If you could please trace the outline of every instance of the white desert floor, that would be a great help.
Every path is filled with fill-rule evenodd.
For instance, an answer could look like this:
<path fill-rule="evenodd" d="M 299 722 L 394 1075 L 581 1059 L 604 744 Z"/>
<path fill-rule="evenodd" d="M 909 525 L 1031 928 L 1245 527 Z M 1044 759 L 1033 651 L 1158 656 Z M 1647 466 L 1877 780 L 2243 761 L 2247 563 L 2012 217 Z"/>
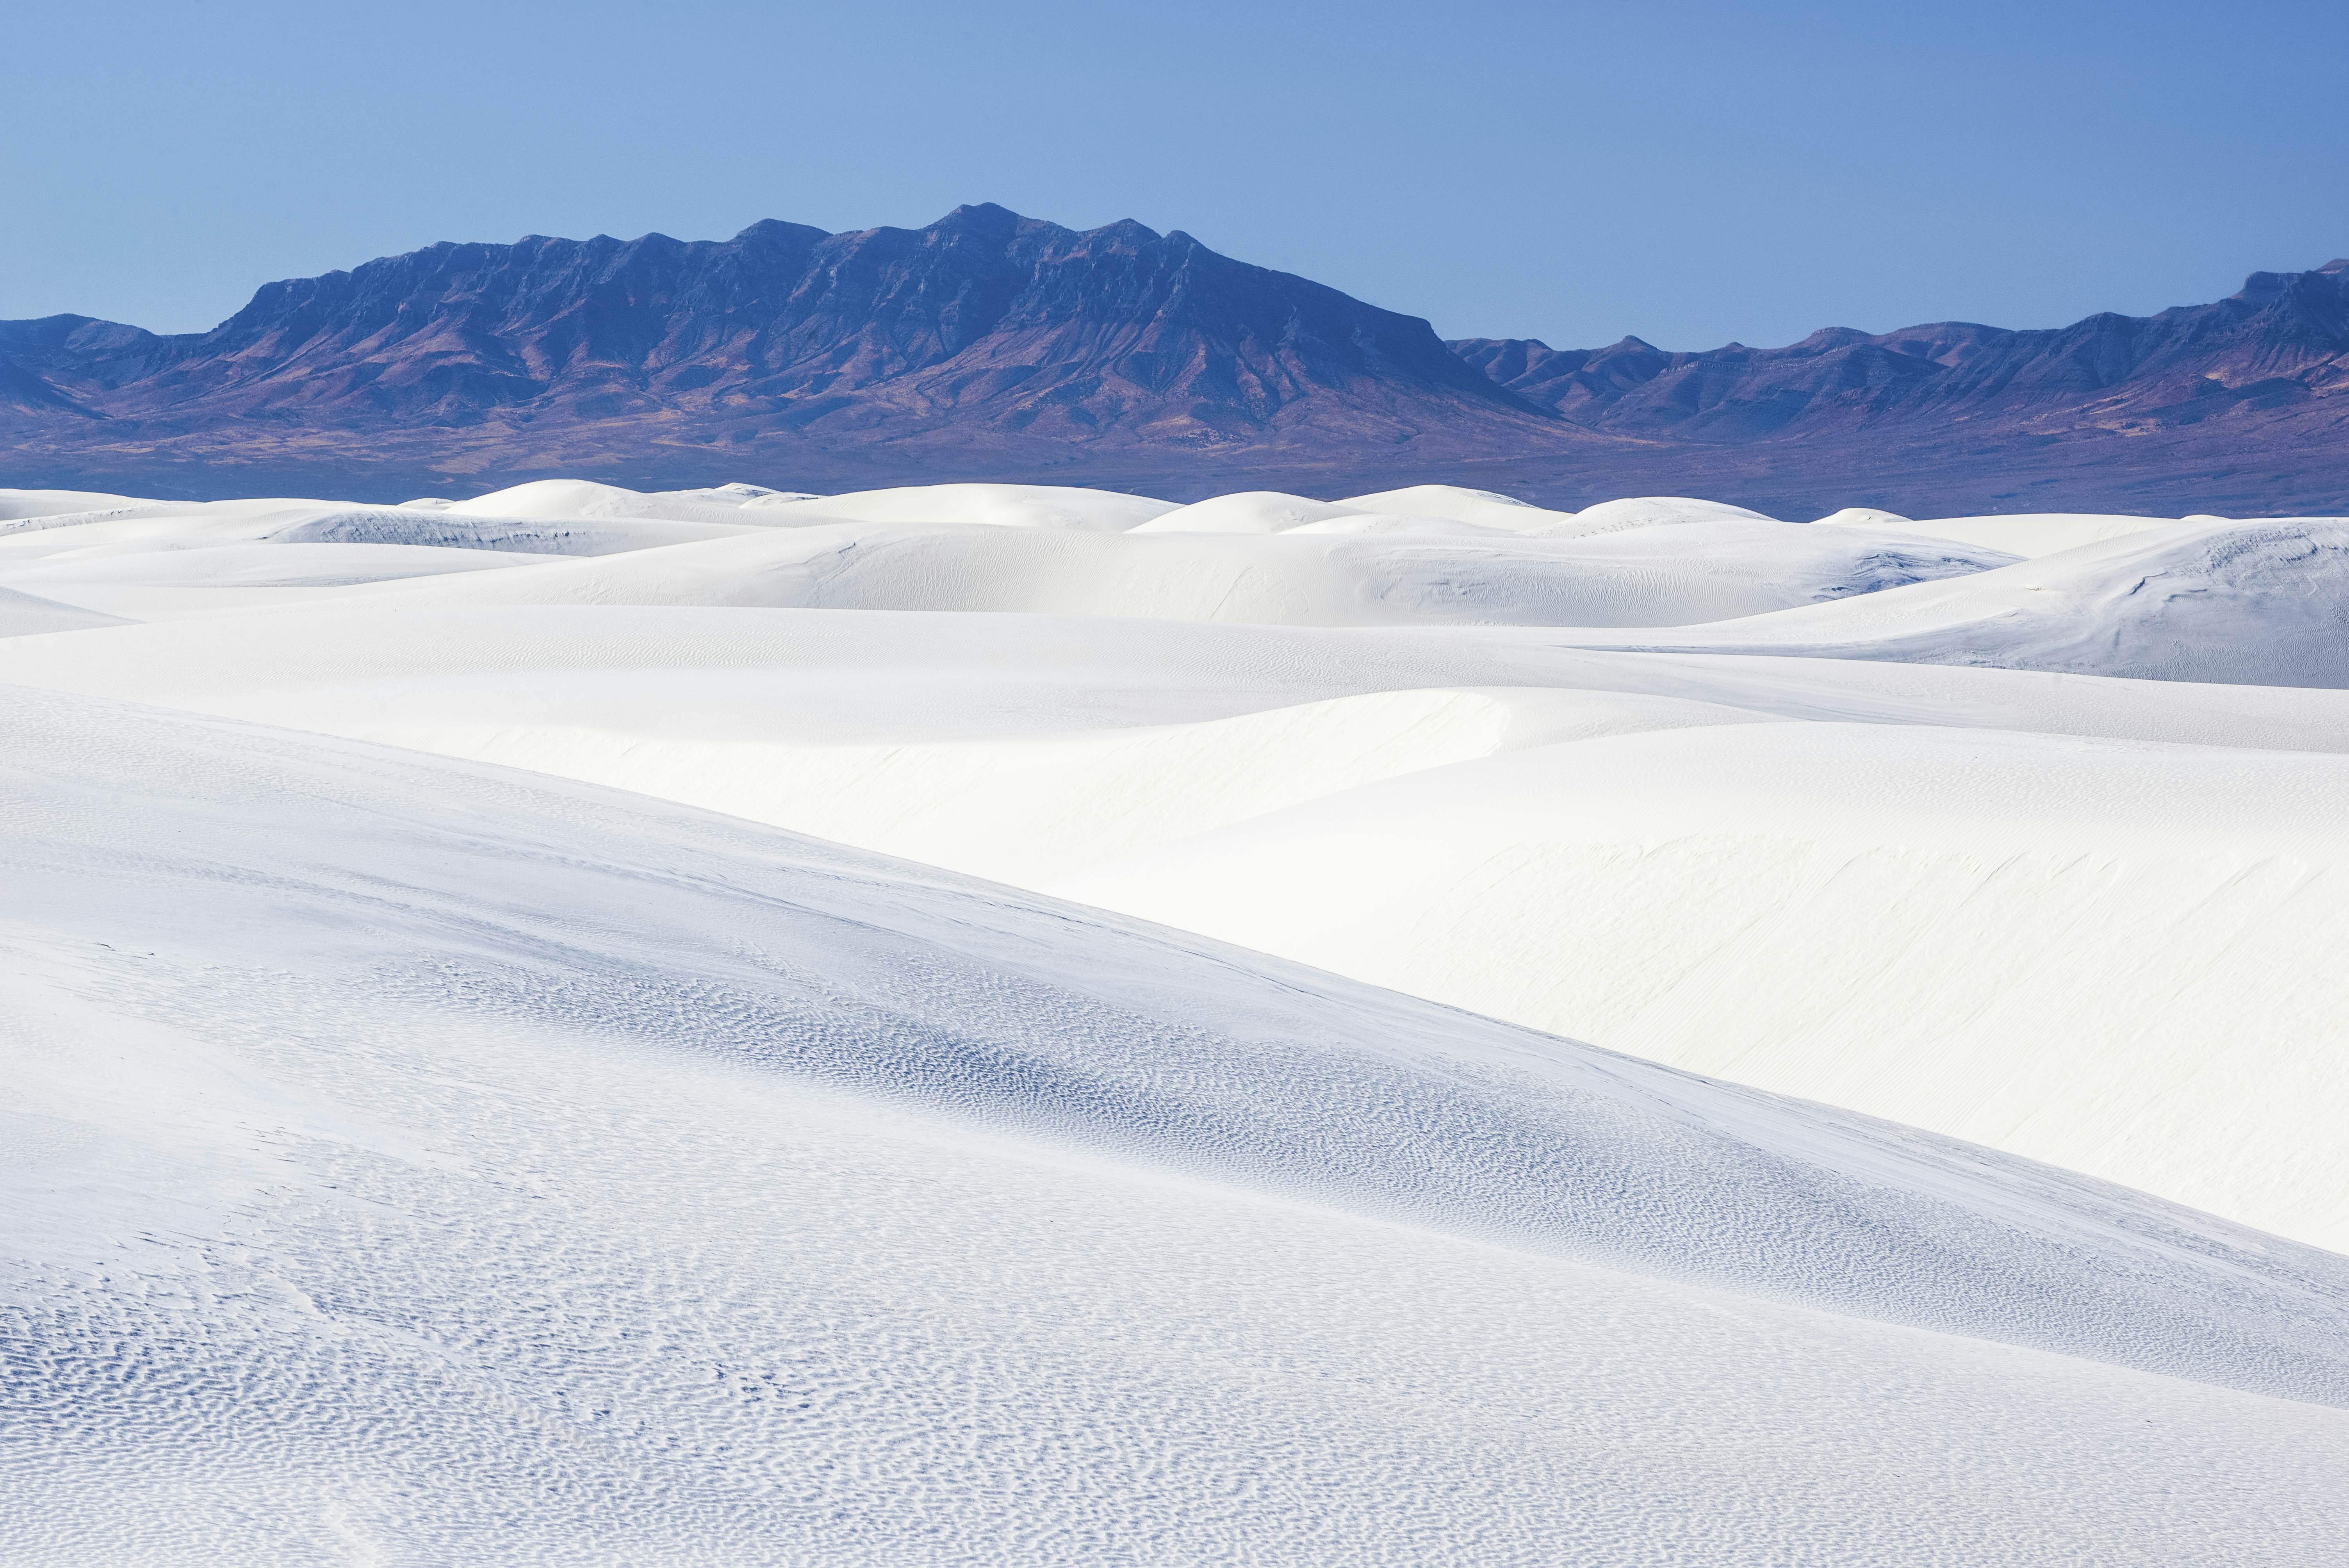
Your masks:
<path fill-rule="evenodd" d="M 1701 501 L 1625 500 L 1567 515 L 1437 485 L 1336 502 L 1253 493 L 1185 506 L 1083 490 L 962 484 L 818 499 L 735 487 L 660 495 L 552 481 L 470 502 L 169 501 L 0 490 L 1 1127 L 0 1560 L 11 1563 L 2331 1563 L 2349 1546 L 2349 520 L 1768 518 Z"/>

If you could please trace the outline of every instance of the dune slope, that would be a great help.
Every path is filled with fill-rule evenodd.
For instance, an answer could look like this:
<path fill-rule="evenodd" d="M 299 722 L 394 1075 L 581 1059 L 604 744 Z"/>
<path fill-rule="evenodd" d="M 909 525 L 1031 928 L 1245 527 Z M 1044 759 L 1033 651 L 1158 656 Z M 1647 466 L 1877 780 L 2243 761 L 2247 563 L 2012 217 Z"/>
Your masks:
<path fill-rule="evenodd" d="M 1969 664 L 2189 681 L 2308 686 L 2349 686 L 2349 523 L 2337 519 L 2297 519 L 2240 523 L 2184 524 L 2131 531 L 1951 582 L 1909 584 L 1899 593 L 1723 622 L 1682 640 L 1640 640 L 1629 645 L 1926 663 Z"/>
<path fill-rule="evenodd" d="M 650 493 L 571 479 L 396 506 L 0 491 L 0 1563 L 402 1562 L 945 1563 L 2319 1563 L 2349 1556 L 2349 660 L 2338 520 L 1769 518 L 1685 496 L 1640 496 L 1563 514 L 1440 483 L 1330 500 L 1259 491 L 1188 505 L 1067 488 L 938 484 L 831 498 L 731 483 Z"/>
<path fill-rule="evenodd" d="M 45 1563 L 528 1553 L 543 1560 L 1057 1561 L 1265 1560 L 1569 1562 L 1729 1550 L 1820 1561 L 2033 1562 L 2068 1553 L 2318 1553 L 2343 1541 L 2349 1265 L 2046 1169 L 1634 1062 L 1048 901 L 574 785 L 61 696 L 11 692 L 8 1060 L 26 1093 L 11 1109 L 7 1537 Z M 1744 1427 L 1773 1434 L 1750 1458 L 1722 1443 Z M 2125 1452 L 2085 1435 L 2143 1430 Z"/>

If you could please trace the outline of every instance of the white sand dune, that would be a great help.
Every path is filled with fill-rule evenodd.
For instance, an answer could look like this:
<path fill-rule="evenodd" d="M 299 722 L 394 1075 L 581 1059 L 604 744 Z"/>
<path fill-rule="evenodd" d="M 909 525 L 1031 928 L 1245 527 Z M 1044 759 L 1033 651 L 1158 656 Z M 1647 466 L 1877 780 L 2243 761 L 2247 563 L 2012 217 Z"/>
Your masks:
<path fill-rule="evenodd" d="M 356 507 L 332 501 L 265 500 L 169 504 L 105 511 L 43 515 L 0 526 L 0 571 L 42 560 L 198 549 L 243 543 L 388 545 L 502 551 L 548 555 L 598 555 L 757 531 L 754 522 L 679 521 L 658 518 L 604 517 L 517 519 L 398 507 Z"/>
<path fill-rule="evenodd" d="M 1931 525 L 1920 531 L 1911 519 L 1881 509 L 1848 507 L 1816 520 L 1812 526 L 1858 526 L 1885 528 L 1932 533 Z M 2026 554 L 2033 552 L 2012 549 L 2011 553 Z"/>
<path fill-rule="evenodd" d="M 835 521 L 904 523 L 963 523 L 1003 527 L 1107 532 L 1122 531 L 1175 511 L 1174 504 L 1143 497 L 1065 487 L 1000 484 L 953 483 L 878 490 L 818 498 L 759 510 L 773 511 L 772 521 L 793 522 L 801 516 Z"/>
<path fill-rule="evenodd" d="M 1363 509 L 1273 491 L 1250 491 L 1227 494 L 1162 512 L 1127 531 L 1143 532 L 1198 532 L 1258 534 L 1282 531 L 1303 524 L 1366 516 Z"/>
<path fill-rule="evenodd" d="M 1060 488 L 947 484 L 819 499 L 739 485 L 653 494 L 545 480 L 464 503 L 214 502 L 0 491 L 1 978 L 0 1300 L 12 1317 L 0 1538 L 39 1563 L 481 1558 L 751 1562 L 2324 1562 L 2349 1553 L 2349 1263 L 2348 1184 L 2349 595 L 2338 520 L 1773 520 L 1706 502 L 1649 497 L 1562 514 L 1443 485 L 1328 501 L 1257 493 L 1186 506 Z"/>
<path fill-rule="evenodd" d="M 5 1050 L 13 1085 L 5 1268 L 13 1417 L 0 1506 L 13 1547 L 47 1563 L 508 1555 L 746 1562 L 1428 1561 L 1472 1541 L 1478 1562 L 1542 1563 L 1658 1552 L 1708 1560 L 2320 1560 L 2349 1530 L 2349 1264 L 2056 1171 L 1481 1021 L 1172 933 L 588 788 L 57 695 L 0 695 L 11 738 Z"/>
<path fill-rule="evenodd" d="M 1917 1124 L 2139 1186 L 2282 1233 L 2349 1249 L 2349 1146 L 2331 1131 L 2349 1099 L 2349 1052 L 2341 1048 L 2337 955 L 2349 938 L 2349 758 L 1912 727 L 1748 724 L 1677 727 L 1547 746 L 1361 787 L 1043 885 L 1069 895 L 1691 1068 Z"/>
<path fill-rule="evenodd" d="M 2179 524 L 2132 531 L 1963 579 L 1917 584 L 1900 592 L 1711 626 L 1686 637 L 1618 645 L 1866 658 L 1881 661 L 1982 665 L 2203 682 L 2340 686 L 2349 677 L 2349 520 L 2304 519 L 2239 523 Z"/>
<path fill-rule="evenodd" d="M 815 498 L 802 492 L 785 492 L 738 483 L 697 490 L 646 493 L 586 480 L 549 480 L 527 482 L 464 501 L 409 502 L 476 517 L 517 520 L 648 520 L 729 524 L 762 521 L 765 511 Z"/>
<path fill-rule="evenodd" d="M 1516 499 L 1493 492 L 1439 484 L 1427 484 L 1345 498 L 1337 504 L 1359 511 L 1392 514 L 1435 517 L 1515 531 L 1569 520 L 1575 514 L 1537 508 Z"/>
<path fill-rule="evenodd" d="M 1303 535 L 1379 536 L 1406 535 L 1433 538 L 1465 539 L 1476 537 L 1508 538 L 1514 531 L 1439 518 L 1393 513 L 1357 512 L 1300 524 L 1282 531 Z"/>
<path fill-rule="evenodd" d="M 545 556 L 517 551 L 392 543 L 287 542 L 270 538 L 262 542 L 156 550 L 67 550 L 22 563 L 0 552 L 0 586 L 130 621 L 171 619 L 333 597 L 349 587 L 381 582 L 409 583 L 449 573 L 485 571 L 542 562 Z"/>
<path fill-rule="evenodd" d="M 1792 524 L 1728 526 L 1708 523 L 1590 538 L 1350 536 L 1300 532 L 1091 532 L 1070 529 L 1003 530 L 978 525 L 843 523 L 747 534 L 675 550 L 637 552 L 533 574 L 398 591 L 402 603 L 670 604 L 1014 613 L 1330 626 L 1452 624 L 1651 627 L 1714 621 L 1989 569 L 2011 558 L 1956 545 L 1856 531 L 1811 531 Z"/>
<path fill-rule="evenodd" d="M 0 583 L 0 638 L 123 624 L 133 618 L 112 616 L 82 605 L 36 594 Z"/>
<path fill-rule="evenodd" d="M 2349 692 L 2094 679 L 1992 669 L 1578 652 L 1497 631 L 1460 637 L 990 616 L 891 615 L 561 605 L 307 611 L 16 641 L 0 649 L 0 679 L 162 702 L 595 780 L 1135 913 L 1495 1015 L 2023 1152 L 2324 1244 L 2349 1247 L 2349 1176 L 2325 1125 L 2344 1103 L 2340 975 L 2324 955 L 2348 907 L 2336 820 L 2349 777 Z M 2043 1104 L 2008 1093 L 2014 1053 L 2039 1054 L 2067 1087 Z M 2259 956 L 2203 963 L 2210 944 Z"/>
<path fill-rule="evenodd" d="M 2047 513 L 1912 521 L 1868 509 L 1847 509 L 1821 520 L 1816 525 L 1894 527 L 1909 532 L 2003 551 L 2029 559 L 2176 525 L 2175 520 L 2102 514 Z M 2191 523 L 2226 521 L 2199 517 L 2184 521 Z"/>
<path fill-rule="evenodd" d="M 1720 502 L 1677 497 L 1627 498 L 1600 503 L 1567 517 L 1542 523 L 1535 531 L 1552 536 L 1588 536 L 1643 529 L 1711 522 L 1768 522 L 1774 521 L 1761 513 Z"/>
<path fill-rule="evenodd" d="M 62 514 L 76 514 L 128 510 L 164 504 L 149 502 L 110 493 L 50 490 L 0 490 L 0 524 Z"/>

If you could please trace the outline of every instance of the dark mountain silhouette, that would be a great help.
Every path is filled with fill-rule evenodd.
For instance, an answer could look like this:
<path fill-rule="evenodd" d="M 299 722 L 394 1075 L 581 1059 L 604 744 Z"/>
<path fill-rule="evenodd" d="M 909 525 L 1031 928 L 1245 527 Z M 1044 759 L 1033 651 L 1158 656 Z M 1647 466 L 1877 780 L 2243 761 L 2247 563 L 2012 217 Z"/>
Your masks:
<path fill-rule="evenodd" d="M 2339 508 L 2349 499 L 2349 264 L 2254 278 L 2233 299 L 2139 319 L 2107 315 L 2045 333 L 1951 324 L 1878 335 L 1827 330 L 1788 348 L 1669 354 L 1632 338 L 1603 350 L 1556 350 L 1532 340 L 1440 341 L 1427 324 L 1127 222 L 1081 232 L 978 205 L 925 228 L 839 234 L 770 221 L 723 242 L 526 239 L 512 244 L 441 244 L 316 278 L 273 284 L 212 332 L 166 337 L 77 315 L 0 324 L 0 482 L 185 494 L 305 492 L 392 500 L 571 472 L 647 487 L 742 480 L 814 490 L 977 477 L 1102 484 L 1182 498 L 1257 484 L 1333 493 L 1434 478 L 1570 504 L 1622 493 L 1704 493 L 1786 512 L 1856 502 L 1917 512 L 2096 505 L 2160 511 Z"/>
<path fill-rule="evenodd" d="M 1186 236 L 1123 222 L 1081 233 L 981 205 L 959 209 L 928 228 L 839 234 L 770 221 L 723 242 L 528 238 L 512 245 L 442 244 L 322 277 L 271 284 L 214 331 L 170 338 L 75 316 L 0 325 L 0 385 L 18 468 L 53 454 L 93 478 L 181 464 L 387 466 L 391 486 L 544 469 L 659 476 L 744 470 L 835 480 L 1024 468 L 1092 469 L 1134 459 L 1303 457 L 1405 448 L 1441 430 L 1445 455 L 1506 456 L 1528 439 L 1560 448 L 1588 437 L 1518 398 L 1450 352 L 1424 321 L 1377 309 L 1316 283 L 1228 260 Z"/>
<path fill-rule="evenodd" d="M 1450 346 L 1519 397 L 1591 430 L 1704 448 L 1683 455 L 1691 470 L 1754 481 L 1768 470 L 1807 459 L 1818 473 L 1895 474 L 1909 508 L 1931 505 L 1937 486 L 1954 499 L 2087 506 L 2135 500 L 2158 512 L 2223 504 L 2244 511 L 2349 507 L 2349 259 L 2308 273 L 2257 273 L 2230 299 L 2137 318 L 2106 313 L 2060 329 L 2013 331 L 1965 323 L 1931 324 L 1879 335 L 1829 328 L 1785 348 L 1668 353 L 1633 337 L 1599 350 L 1555 350 L 1537 340 L 1464 339 Z"/>
<path fill-rule="evenodd" d="M 1829 328 L 1784 349 L 1753 349 L 1738 345 L 1702 353 L 1667 354 L 1633 337 L 1599 351 L 1557 351 L 1536 340 L 1462 339 L 1450 346 L 1521 397 L 1589 428 L 1687 439 L 1732 442 L 1909 422 L 1935 423 L 1985 417 L 2064 428 L 2085 418 L 2113 429 L 2175 428 L 2247 411 L 2264 412 L 2349 388 L 2349 260 L 2337 260 L 2313 273 L 2253 274 L 2240 294 L 2212 304 L 2175 308 L 2144 319 L 2103 314 L 2060 330 L 2012 331 L 1963 323 L 1935 324 L 1878 335 Z"/>

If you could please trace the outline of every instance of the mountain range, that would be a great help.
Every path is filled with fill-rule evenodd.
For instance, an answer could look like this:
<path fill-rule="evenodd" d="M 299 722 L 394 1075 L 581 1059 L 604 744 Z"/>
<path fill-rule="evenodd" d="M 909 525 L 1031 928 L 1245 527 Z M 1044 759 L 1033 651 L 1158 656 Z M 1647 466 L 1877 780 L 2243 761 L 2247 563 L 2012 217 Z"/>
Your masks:
<path fill-rule="evenodd" d="M 1829 328 L 1786 348 L 1669 353 L 1634 337 L 1592 351 L 1522 339 L 1441 340 L 1428 324 L 1129 221 L 1080 232 L 987 205 L 961 207 L 927 227 L 841 233 L 766 221 L 725 242 L 528 238 L 511 244 L 441 244 L 316 278 L 274 283 L 212 332 L 168 336 L 76 315 L 0 323 L 0 437 L 6 483 L 199 495 L 323 492 L 397 500 L 423 491 L 460 497 L 533 476 L 574 473 L 648 488 L 739 480 L 812 490 L 968 478 L 1130 487 L 1177 500 L 1248 486 L 1336 493 L 1439 478 L 1565 507 L 1634 493 L 1700 494 L 1792 516 L 1857 503 L 1917 514 L 2060 510 L 2245 513 L 2349 511 L 2349 260 L 2299 273 L 2256 273 L 2226 301 L 2027 332 L 1948 322 L 1878 335 Z"/>

